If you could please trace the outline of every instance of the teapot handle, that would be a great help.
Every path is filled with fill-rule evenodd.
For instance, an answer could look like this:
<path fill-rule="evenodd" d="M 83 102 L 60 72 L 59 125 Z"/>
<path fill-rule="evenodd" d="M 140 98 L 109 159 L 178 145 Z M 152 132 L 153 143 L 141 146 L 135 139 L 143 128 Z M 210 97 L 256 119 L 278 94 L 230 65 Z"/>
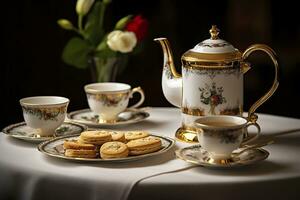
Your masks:
<path fill-rule="evenodd" d="M 257 51 L 262 51 L 266 53 L 271 59 L 274 65 L 275 70 L 275 74 L 273 84 L 267 93 L 266 93 L 250 107 L 248 114 L 248 121 L 255 123 L 256 122 L 258 117 L 257 116 L 254 112 L 255 112 L 257 108 L 261 105 L 272 96 L 278 87 L 279 83 L 278 81 L 279 77 L 279 68 L 277 60 L 275 51 L 268 46 L 263 44 L 255 44 L 253 45 L 252 45 L 243 52 L 242 58 L 243 60 L 247 59 L 247 58 L 252 52 Z"/>

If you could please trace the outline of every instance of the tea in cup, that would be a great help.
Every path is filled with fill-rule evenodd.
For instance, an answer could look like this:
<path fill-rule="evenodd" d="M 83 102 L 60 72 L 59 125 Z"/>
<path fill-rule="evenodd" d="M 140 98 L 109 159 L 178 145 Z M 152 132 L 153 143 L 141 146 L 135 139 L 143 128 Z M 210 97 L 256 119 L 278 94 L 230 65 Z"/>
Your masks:
<path fill-rule="evenodd" d="M 129 108 L 135 108 L 140 106 L 144 102 L 145 96 L 143 90 L 139 87 L 131 89 L 130 85 L 122 83 L 110 82 L 105 82 L 103 83 L 94 83 L 86 85 L 84 89 L 86 93 L 89 106 L 92 111 L 99 116 L 99 122 L 106 122 L 111 123 L 116 121 L 119 114 L 125 110 L 128 107 L 129 99 L 132 98 L 133 94 L 137 92 L 140 93 L 141 99 L 135 104 Z"/>
<path fill-rule="evenodd" d="M 54 96 L 34 96 L 36 97 L 31 97 L 21 98 L 20 102 L 23 112 L 23 116 L 26 123 L 29 127 L 36 129 L 40 129 L 40 136 L 50 136 L 54 135 L 55 131 L 64 121 L 66 116 L 68 104 L 69 104 L 69 99 L 64 97 Z"/>
<path fill-rule="evenodd" d="M 206 150 L 209 154 L 212 159 L 217 160 L 222 160 L 229 159 L 233 151 L 237 149 L 241 146 L 251 142 L 257 139 L 260 134 L 260 127 L 257 123 L 249 122 L 244 118 L 236 116 L 220 115 L 215 116 L 208 116 L 200 118 L 195 121 L 195 125 L 197 128 L 197 132 L 198 140 L 202 148 Z M 252 125 L 258 129 L 256 136 L 250 139 L 245 141 L 244 135 L 247 135 L 247 128 Z"/>

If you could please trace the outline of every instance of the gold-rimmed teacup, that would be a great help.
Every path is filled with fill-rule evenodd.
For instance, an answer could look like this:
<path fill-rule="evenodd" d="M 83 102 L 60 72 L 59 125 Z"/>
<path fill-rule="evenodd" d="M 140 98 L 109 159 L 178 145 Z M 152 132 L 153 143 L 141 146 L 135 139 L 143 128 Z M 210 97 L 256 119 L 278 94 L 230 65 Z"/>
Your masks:
<path fill-rule="evenodd" d="M 132 89 L 130 85 L 124 83 L 110 82 L 105 82 L 103 83 L 95 83 L 89 84 L 84 87 L 87 97 L 88 104 L 90 108 L 93 112 L 99 116 L 99 122 L 108 123 L 112 123 L 116 122 L 118 115 L 122 112 L 128 107 L 129 99 L 132 98 L 133 94 L 137 92 L 140 94 L 140 99 L 137 103 L 129 108 L 136 108 L 140 106 L 144 102 L 145 96 L 143 91 L 140 86 Z"/>
<path fill-rule="evenodd" d="M 252 142 L 258 138 L 260 134 L 260 127 L 257 123 L 249 121 L 243 117 L 223 115 L 218 115 L 214 116 L 206 116 L 195 120 L 195 125 L 197 128 L 197 132 L 198 140 L 202 148 L 205 149 L 213 160 L 223 160 L 230 159 L 233 151 L 246 144 Z M 256 136 L 250 139 L 248 138 L 244 138 L 245 135 L 247 135 L 247 128 L 252 125 L 257 128 L 257 132 Z"/>
<path fill-rule="evenodd" d="M 64 97 L 54 96 L 35 96 L 33 97 L 28 97 L 20 99 L 20 104 L 22 108 L 23 112 L 23 116 L 26 123 L 29 127 L 40 130 L 39 136 L 50 136 L 54 135 L 55 131 L 64 121 L 66 116 L 68 104 L 69 104 L 69 99 Z"/>

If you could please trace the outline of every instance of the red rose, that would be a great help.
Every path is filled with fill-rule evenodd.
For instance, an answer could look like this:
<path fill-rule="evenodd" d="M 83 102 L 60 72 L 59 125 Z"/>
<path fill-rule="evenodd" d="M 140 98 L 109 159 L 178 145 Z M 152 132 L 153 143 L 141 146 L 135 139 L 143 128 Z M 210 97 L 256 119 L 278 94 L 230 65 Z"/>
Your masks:
<path fill-rule="evenodd" d="M 218 105 L 219 104 L 219 100 L 220 100 L 218 95 L 214 95 L 212 96 L 211 97 L 211 101 L 213 105 Z"/>
<path fill-rule="evenodd" d="M 138 41 L 140 41 L 145 38 L 146 35 L 148 30 L 148 21 L 141 16 L 142 15 L 138 15 L 135 17 L 127 24 L 125 29 L 128 31 L 133 32 L 134 32 L 136 36 Z"/>

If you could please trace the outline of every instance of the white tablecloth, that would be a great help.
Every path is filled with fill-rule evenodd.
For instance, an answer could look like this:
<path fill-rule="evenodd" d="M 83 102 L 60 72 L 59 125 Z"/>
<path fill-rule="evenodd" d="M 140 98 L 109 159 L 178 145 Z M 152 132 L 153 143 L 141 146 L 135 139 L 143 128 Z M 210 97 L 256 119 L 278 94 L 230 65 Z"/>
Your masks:
<path fill-rule="evenodd" d="M 300 120 L 290 118 L 259 114 L 259 122 L 262 128 L 262 133 L 266 135 L 274 135 L 288 130 L 299 129 L 298 131 L 278 137 L 275 141 L 276 143 L 265 148 L 270 152 L 269 158 L 261 163 L 236 169 L 216 170 L 199 167 L 188 168 L 193 166 L 175 158 L 173 151 L 154 158 L 126 163 L 105 164 L 101 163 L 83 163 L 51 158 L 38 152 L 35 145 L 11 138 L 1 133 L 0 138 L 0 199 L 48 199 L 63 200 L 70 199 L 74 200 L 79 199 L 91 200 L 98 199 L 127 199 L 129 194 L 129 199 L 198 199 L 202 198 L 217 199 L 250 199 L 264 197 L 264 199 L 300 199 Z M 143 122 L 137 124 L 120 127 L 118 129 L 127 130 L 144 129 L 154 133 L 173 137 L 176 130 L 180 124 L 180 110 L 173 108 L 151 108 L 150 113 L 150 118 Z M 188 145 L 177 141 L 176 148 L 181 148 Z M 158 175 L 158 174 L 176 170 L 180 170 L 172 173 Z M 154 177 L 146 178 L 153 175 Z"/>

